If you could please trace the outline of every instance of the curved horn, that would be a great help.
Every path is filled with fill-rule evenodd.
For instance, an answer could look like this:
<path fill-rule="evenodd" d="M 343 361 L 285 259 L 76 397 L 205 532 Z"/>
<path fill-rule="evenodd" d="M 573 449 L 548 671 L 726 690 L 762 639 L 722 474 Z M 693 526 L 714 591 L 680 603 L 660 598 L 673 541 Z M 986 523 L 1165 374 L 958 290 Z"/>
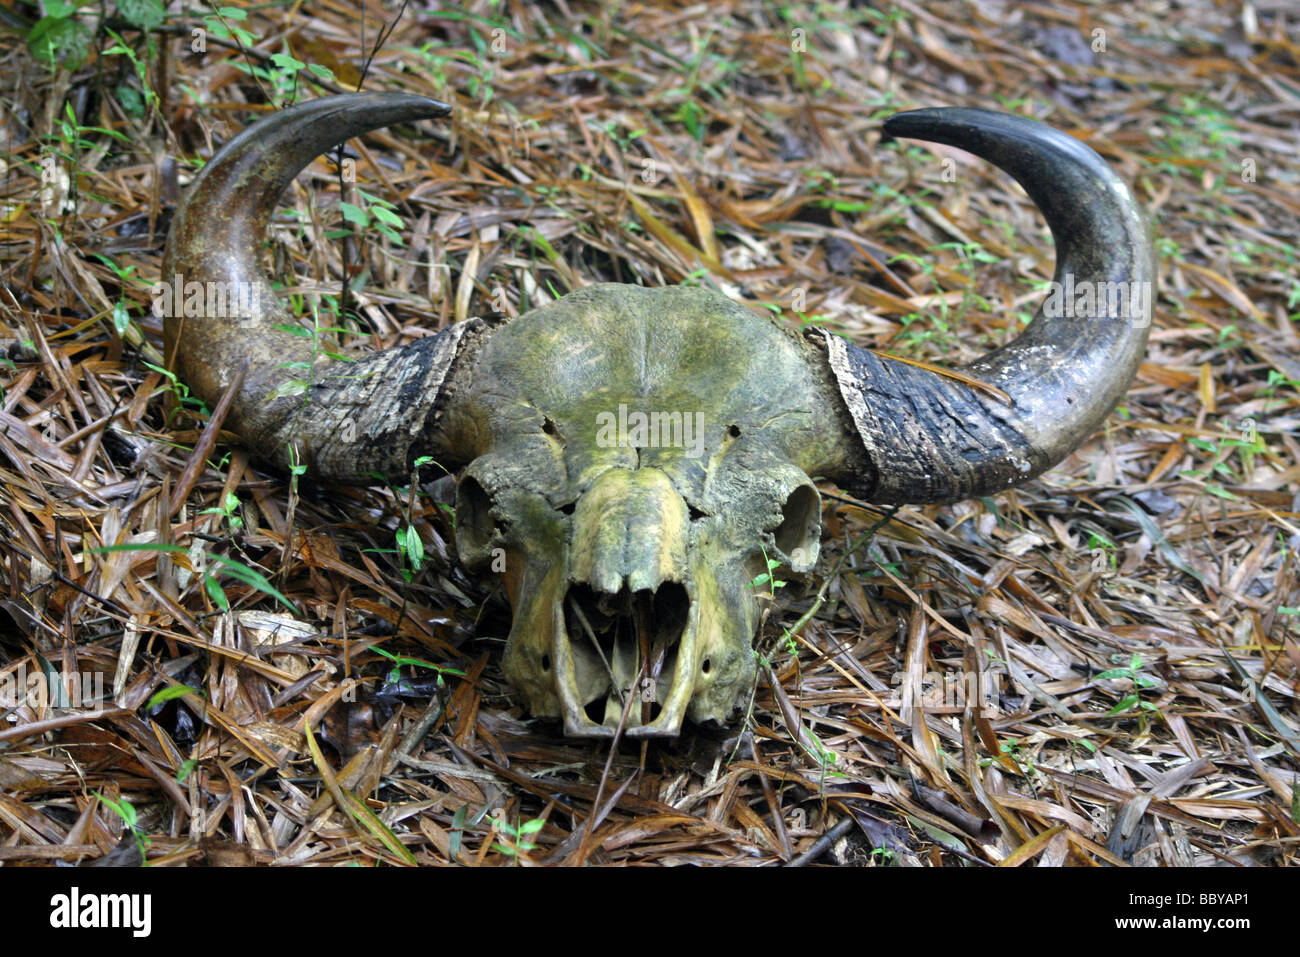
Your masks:
<path fill-rule="evenodd" d="M 196 395 L 214 404 L 243 368 L 243 381 L 230 407 L 227 423 L 262 458 L 284 469 L 295 461 L 316 478 L 355 483 L 375 482 L 377 475 L 407 476 L 414 457 L 438 449 L 447 381 L 458 358 L 485 327 L 477 319 L 454 325 L 433 336 L 349 362 L 321 357 L 320 345 L 289 331 L 295 322 L 280 302 L 260 264 L 265 233 L 281 192 L 317 155 L 346 139 L 390 124 L 446 116 L 450 106 L 415 95 L 370 93 L 336 96 L 304 103 L 270 115 L 235 137 L 213 157 L 191 185 L 173 220 L 164 253 L 162 282 L 154 287 L 155 311 L 163 314 L 167 361 Z"/>
<path fill-rule="evenodd" d="M 853 467 L 839 463 L 824 473 L 868 501 L 884 504 L 951 502 L 989 494 L 1031 478 L 1056 464 L 1090 435 L 1122 397 L 1144 354 L 1157 269 L 1148 227 L 1129 189 L 1094 151 L 1076 139 L 1035 121 L 983 109 L 944 108 L 910 111 L 893 116 L 884 123 L 885 138 L 908 137 L 955 146 L 988 160 L 1017 179 L 1046 218 L 1058 250 L 1052 290 L 1032 323 L 1016 339 L 964 367 L 962 372 L 1006 392 L 1012 402 L 923 368 L 885 359 L 820 329 L 828 364 L 844 406 L 839 413 L 843 425 L 860 440 Z"/>

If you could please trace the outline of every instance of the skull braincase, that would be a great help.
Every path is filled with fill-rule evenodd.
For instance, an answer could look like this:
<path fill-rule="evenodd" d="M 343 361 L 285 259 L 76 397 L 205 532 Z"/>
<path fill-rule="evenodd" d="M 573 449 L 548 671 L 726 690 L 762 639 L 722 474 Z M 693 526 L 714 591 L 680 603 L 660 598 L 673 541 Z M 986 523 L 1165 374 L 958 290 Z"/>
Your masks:
<path fill-rule="evenodd" d="M 806 345 L 795 336 L 713 292 L 690 287 L 646 288 L 611 284 L 588 287 L 499 328 L 476 359 L 473 378 L 444 428 L 475 455 L 457 491 L 457 543 L 464 563 L 502 572 L 514 615 L 503 667 L 535 715 L 564 718 L 569 733 L 614 731 L 628 695 L 637 696 L 626 718 L 629 735 L 675 734 L 684 715 L 696 722 L 725 722 L 752 686 L 759 589 L 750 586 L 772 557 L 801 572 L 813 567 L 818 553 L 819 496 L 803 467 L 832 459 L 841 433 L 825 407 L 836 400 L 810 387 Z"/>

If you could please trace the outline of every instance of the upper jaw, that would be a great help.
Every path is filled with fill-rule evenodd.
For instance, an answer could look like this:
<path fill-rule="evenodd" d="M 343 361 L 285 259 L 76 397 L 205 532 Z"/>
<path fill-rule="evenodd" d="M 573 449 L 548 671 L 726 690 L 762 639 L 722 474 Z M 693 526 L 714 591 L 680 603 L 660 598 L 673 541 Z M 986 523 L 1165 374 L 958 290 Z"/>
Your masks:
<path fill-rule="evenodd" d="M 622 725 L 622 736 L 633 739 L 678 737 L 695 691 L 694 677 L 698 672 L 696 629 L 699 606 L 680 582 L 663 582 L 656 589 L 629 593 L 625 588 L 615 595 L 597 592 L 580 582 L 570 587 L 555 605 L 551 648 L 556 686 L 566 736 L 613 739 Z M 605 617 L 600 611 L 621 605 L 626 611 Z"/>

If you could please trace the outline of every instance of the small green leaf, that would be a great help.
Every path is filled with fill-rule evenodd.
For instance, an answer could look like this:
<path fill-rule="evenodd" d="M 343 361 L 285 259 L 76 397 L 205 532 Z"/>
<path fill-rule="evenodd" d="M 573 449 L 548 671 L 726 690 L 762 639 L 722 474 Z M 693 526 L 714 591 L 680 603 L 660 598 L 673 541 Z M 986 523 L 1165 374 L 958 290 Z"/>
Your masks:
<path fill-rule="evenodd" d="M 251 587 L 279 601 L 296 614 L 298 609 L 289 599 L 282 594 L 260 573 L 225 556 L 213 554 L 209 557 L 223 566 L 225 573 Z"/>
<path fill-rule="evenodd" d="M 449 674 L 464 677 L 465 673 L 463 670 L 444 666 L 440 666 L 424 659 L 410 657 L 396 654 L 378 647 L 372 647 L 371 650 L 391 660 L 394 664 L 395 670 L 404 665 L 409 665 L 423 667 L 442 674 Z"/>
<path fill-rule="evenodd" d="M 136 118 L 142 117 L 145 110 L 145 102 L 140 93 L 133 87 L 126 83 L 122 83 L 116 87 L 115 92 L 117 100 L 127 114 Z"/>
<path fill-rule="evenodd" d="M 28 36 L 27 46 L 35 58 L 50 66 L 58 65 L 70 68 L 78 67 L 89 50 L 91 35 L 89 28 L 77 20 L 70 17 L 46 16 L 36 23 Z"/>
<path fill-rule="evenodd" d="M 114 305 L 113 314 L 113 326 L 119 338 L 125 335 L 130 326 L 131 320 L 125 304 L 120 301 Z"/>
<path fill-rule="evenodd" d="M 198 690 L 186 685 L 170 685 L 156 692 L 145 705 L 145 710 L 151 710 L 155 707 L 166 702 L 183 697 L 187 694 L 201 695 Z"/>
<path fill-rule="evenodd" d="M 117 8 L 122 17 L 134 26 L 144 31 L 152 30 L 162 25 L 165 19 L 165 4 L 160 0 L 117 0 Z"/>
<path fill-rule="evenodd" d="M 1133 677 L 1130 668 L 1118 668 L 1112 669 L 1099 673 L 1094 676 L 1096 680 L 1113 680 Z"/>
<path fill-rule="evenodd" d="M 98 792 L 95 793 L 101 802 L 117 814 L 130 829 L 135 830 L 138 818 L 136 811 L 129 801 L 123 798 L 118 802 Z"/>
<path fill-rule="evenodd" d="M 424 553 L 422 541 L 413 526 L 396 530 L 395 535 L 401 554 L 405 555 L 412 567 L 418 571 Z"/>
<path fill-rule="evenodd" d="M 403 225 L 401 218 L 383 206 L 375 205 L 370 208 L 369 212 L 377 219 L 390 225 L 399 227 Z"/>
<path fill-rule="evenodd" d="M 468 821 L 469 805 L 465 804 L 459 807 L 453 814 L 452 827 L 449 837 L 449 858 L 454 861 L 459 858 L 464 830 Z"/>
<path fill-rule="evenodd" d="M 349 222 L 359 226 L 365 226 L 369 225 L 370 217 L 366 211 L 355 205 L 347 202 L 341 202 L 340 206 L 344 219 Z"/>
<path fill-rule="evenodd" d="M 382 223 L 375 224 L 375 229 L 391 243 L 396 246 L 404 246 L 405 244 L 400 234 L 393 230 L 392 227 Z"/>
<path fill-rule="evenodd" d="M 282 383 L 268 394 L 265 401 L 269 402 L 277 399 L 301 395 L 307 392 L 311 385 L 306 379 L 293 379 Z"/>
<path fill-rule="evenodd" d="M 215 577 L 209 576 L 204 576 L 204 582 L 205 588 L 215 604 L 224 612 L 228 612 L 230 609 L 229 601 L 222 587 Z"/>
<path fill-rule="evenodd" d="M 292 72 L 296 72 L 304 68 L 307 65 L 288 54 L 280 53 L 276 53 L 271 56 L 272 62 L 279 68 Z"/>
<path fill-rule="evenodd" d="M 1130 709 L 1139 703 L 1139 699 L 1137 695 L 1129 695 L 1124 698 L 1113 708 L 1107 714 L 1107 716 L 1115 716 Z"/>
<path fill-rule="evenodd" d="M 1234 493 L 1217 484 L 1207 484 L 1206 489 L 1209 493 L 1217 497 L 1227 500 L 1237 502 L 1241 501 L 1240 497 Z"/>

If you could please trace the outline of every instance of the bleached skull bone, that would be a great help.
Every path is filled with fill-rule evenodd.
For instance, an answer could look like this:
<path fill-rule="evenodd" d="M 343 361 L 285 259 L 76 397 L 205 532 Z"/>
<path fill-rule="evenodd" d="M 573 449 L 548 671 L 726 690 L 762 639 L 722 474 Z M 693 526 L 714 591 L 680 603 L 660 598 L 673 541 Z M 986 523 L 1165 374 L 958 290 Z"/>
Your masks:
<path fill-rule="evenodd" d="M 168 237 L 163 277 L 252 291 L 235 318 L 180 307 L 163 315 L 168 360 L 194 393 L 213 403 L 239 378 L 226 422 L 260 458 L 281 468 L 300 463 L 319 481 L 368 484 L 377 474 L 405 478 L 417 460 L 462 470 L 457 491 L 457 551 L 466 566 L 502 575 L 514 615 L 502 667 L 531 714 L 561 719 L 569 736 L 612 736 L 621 723 L 629 737 L 676 736 L 684 722 L 727 724 L 754 687 L 753 645 L 763 590 L 753 584 L 772 558 L 801 573 L 814 569 L 820 538 L 820 478 L 876 504 L 951 502 L 996 492 L 1039 475 L 1083 442 L 1118 402 L 1141 361 L 1149 325 L 1124 314 L 1039 314 L 1018 338 L 962 370 L 992 389 L 877 355 L 821 328 L 796 332 L 707 288 L 591 285 L 510 321 L 467 320 L 413 343 L 340 364 L 280 327 L 291 321 L 260 267 L 257 251 L 281 191 L 316 155 L 352 136 L 390 124 L 446 115 L 446 105 L 406 94 L 350 94 L 305 103 L 269 116 L 233 139 L 210 161 L 187 192 Z M 1128 189 L 1093 150 L 1065 134 L 1024 118 L 973 109 L 930 109 L 899 114 L 885 122 L 885 133 L 949 144 L 977 153 L 1013 175 L 1042 210 L 1057 242 L 1056 283 L 1155 283 L 1156 273 L 1147 226 Z"/>

